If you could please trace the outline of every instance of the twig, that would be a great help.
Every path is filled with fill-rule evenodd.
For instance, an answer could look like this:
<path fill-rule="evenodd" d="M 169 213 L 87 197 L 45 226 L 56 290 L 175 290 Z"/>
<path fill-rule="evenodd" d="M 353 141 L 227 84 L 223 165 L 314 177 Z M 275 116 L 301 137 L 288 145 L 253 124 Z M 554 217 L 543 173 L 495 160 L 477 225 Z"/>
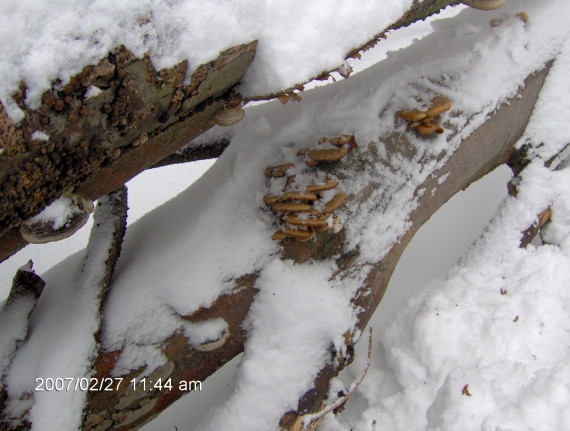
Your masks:
<path fill-rule="evenodd" d="M 310 415 L 305 415 L 303 418 L 303 426 L 302 430 L 308 430 L 312 424 L 318 421 L 326 415 L 332 412 L 347 402 L 350 397 L 362 382 L 366 376 L 371 364 L 372 346 L 372 338 L 373 330 L 371 326 L 369 329 L 369 340 L 367 364 L 364 370 L 357 380 L 352 383 L 348 393 L 320 412 Z"/>

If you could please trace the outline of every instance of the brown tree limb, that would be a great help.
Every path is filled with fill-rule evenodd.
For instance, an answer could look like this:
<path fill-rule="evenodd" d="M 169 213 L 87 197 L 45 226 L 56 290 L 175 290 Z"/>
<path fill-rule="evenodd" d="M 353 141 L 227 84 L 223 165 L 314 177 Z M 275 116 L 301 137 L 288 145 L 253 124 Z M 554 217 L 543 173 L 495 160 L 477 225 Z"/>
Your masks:
<path fill-rule="evenodd" d="M 86 334 L 86 338 L 93 335 L 98 343 L 103 300 L 110 285 L 112 275 L 119 257 L 124 234 L 126 230 L 127 210 L 127 188 L 123 185 L 120 189 L 101 198 L 94 211 L 94 223 L 86 250 L 81 271 L 76 282 L 78 291 L 82 291 L 90 298 L 94 297 L 97 305 L 93 310 L 95 321 L 99 322 L 95 334 Z M 28 311 L 25 316 L 20 316 L 20 320 L 25 319 L 26 324 L 29 315 L 33 309 L 45 284 L 39 277 L 31 272 L 31 261 L 28 268 L 19 270 L 14 279 L 14 285 L 0 317 L 0 323 L 6 314 L 15 309 L 22 314 L 22 310 Z M 0 406 L 0 429 L 28 430 L 32 427 L 26 417 L 27 411 L 23 412 L 21 417 L 17 417 L 1 414 L 5 407 L 3 402 Z M 25 337 L 20 336 L 17 342 L 22 343 Z M 25 300 L 27 304 L 20 304 Z M 88 319 L 93 316 L 84 316 Z M 4 402 L 6 396 L 4 391 Z M 10 316 L 14 318 L 19 316 Z"/>
<path fill-rule="evenodd" d="M 514 152 L 514 145 L 523 132 L 551 64 L 528 78 L 518 95 L 500 106 L 492 117 L 461 143 L 445 165 L 435 176 L 449 173 L 446 181 L 440 184 L 430 176 L 417 190 L 438 188 L 432 193 L 416 193 L 419 197 L 419 206 L 410 216 L 411 226 L 381 261 L 371 265 L 368 275 L 352 300 L 359 310 L 357 329 L 363 330 L 382 297 L 401 254 L 419 227 L 453 195 L 484 175 L 507 161 Z M 221 296 L 207 309 L 201 309 L 184 319 L 194 322 L 220 317 L 228 322 L 231 336 L 223 346 L 210 352 L 201 352 L 193 349 L 183 335 L 175 332 L 163 342 L 163 352 L 169 362 L 154 372 L 172 379 L 174 389 L 167 391 L 151 389 L 135 398 L 124 388 L 112 393 L 91 393 L 88 402 L 88 411 L 111 423 L 113 428 L 121 431 L 136 429 L 149 421 L 186 392 L 177 389 L 179 381 L 202 381 L 243 350 L 244 334 L 241 324 L 247 313 L 256 291 L 254 287 L 257 275 L 252 273 L 239 279 L 233 292 Z M 282 258 L 301 263 L 311 260 L 335 259 L 338 267 L 335 277 L 341 281 L 353 269 L 359 253 L 358 249 L 344 253 L 345 230 L 338 233 L 317 232 L 316 240 L 302 243 L 291 239 L 284 240 Z M 329 387 L 329 380 L 350 362 L 350 357 L 337 360 L 337 352 L 331 351 L 331 364 L 324 367 L 315 380 L 314 387 L 301 398 L 297 409 L 286 414 L 280 425 L 289 430 L 297 421 L 299 417 L 320 411 Z M 348 173 L 358 171 L 368 161 L 383 162 L 372 149 L 349 153 L 339 169 L 333 164 L 327 169 L 342 181 Z M 386 157 L 397 154 L 404 156 L 414 150 L 406 135 L 395 132 L 383 138 L 388 153 Z M 97 377 L 108 377 L 119 356 L 120 351 L 102 352 L 96 366 Z M 362 190 L 346 199 L 366 199 L 368 184 Z M 141 369 L 121 377 L 128 381 L 138 375 Z M 351 340 L 347 339 L 348 355 L 351 351 Z M 84 429 L 93 430 L 88 425 L 84 423 Z"/>
<path fill-rule="evenodd" d="M 226 146 L 223 141 L 204 145 L 203 149 L 195 148 L 184 150 L 181 155 L 172 154 L 212 126 L 211 118 L 232 96 L 230 89 L 239 80 L 254 57 L 256 46 L 256 41 L 223 51 L 216 60 L 198 67 L 193 74 L 189 85 L 182 85 L 188 65 L 184 62 L 169 69 L 155 71 L 149 58 L 137 59 L 123 47 L 118 47 L 98 64 L 87 66 L 60 91 L 58 83 L 54 83 L 53 89 L 44 93 L 41 108 L 32 111 L 24 104 L 26 89 L 23 83 L 13 96 L 26 115 L 18 128 L 13 124 L 0 103 L 0 145 L 4 150 L 0 155 L 0 263 L 27 245 L 17 230 L 21 222 L 37 214 L 64 193 L 76 190 L 92 200 L 111 192 L 144 170 L 169 164 L 218 157 Z M 388 31 L 407 26 L 438 12 L 446 6 L 457 4 L 458 0 L 415 0 L 409 10 L 396 22 L 359 47 L 347 53 L 347 58 L 358 56 L 386 37 Z M 256 97 L 250 100 L 270 100 L 303 87 L 298 85 L 278 93 Z M 101 94 L 84 100 L 86 93 L 91 84 L 103 90 Z M 33 140 L 32 135 L 38 130 L 49 137 L 49 141 Z M 323 71 L 322 75 L 333 71 Z"/>
<path fill-rule="evenodd" d="M 26 107 L 24 85 L 14 97 L 25 114 L 19 128 L 15 127 L 0 105 L 0 144 L 4 150 L 0 155 L 0 262 L 27 244 L 19 237 L 18 228 L 21 222 L 38 213 L 65 192 L 75 191 L 92 200 L 109 193 L 213 126 L 211 119 L 233 95 L 232 88 L 240 79 L 255 55 L 256 45 L 255 41 L 223 51 L 217 59 L 201 66 L 194 72 L 188 85 L 183 85 L 187 67 L 186 61 L 166 70 L 156 71 L 148 57 L 137 59 L 122 46 L 113 51 L 96 66 L 87 66 L 62 89 L 44 92 L 40 109 L 32 110 Z M 84 99 L 90 85 L 102 90 L 98 95 Z M 48 136 L 49 140 L 33 140 L 34 133 L 39 131 Z"/>
<path fill-rule="evenodd" d="M 3 421 L 3 415 L 2 415 L 7 397 L 5 386 L 4 378 L 10 366 L 17 349 L 26 339 L 28 332 L 28 320 L 30 315 L 36 306 L 38 300 L 43 290 L 45 283 L 32 269 L 33 264 L 31 260 L 19 269 L 14 276 L 11 290 L 8 297 L 0 311 L 0 425 Z"/>

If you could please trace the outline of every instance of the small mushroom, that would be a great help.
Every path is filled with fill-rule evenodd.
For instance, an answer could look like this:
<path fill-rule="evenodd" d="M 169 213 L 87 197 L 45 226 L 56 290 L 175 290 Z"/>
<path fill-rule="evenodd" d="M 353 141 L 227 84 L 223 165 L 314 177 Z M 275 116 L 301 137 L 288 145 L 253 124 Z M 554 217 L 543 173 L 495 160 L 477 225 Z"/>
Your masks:
<path fill-rule="evenodd" d="M 299 229 L 300 230 L 291 229 L 286 227 L 281 231 L 275 232 L 272 237 L 273 240 L 281 240 L 290 237 L 294 238 L 301 242 L 307 241 L 313 238 L 315 234 L 313 229 L 309 228 L 305 230 Z"/>
<path fill-rule="evenodd" d="M 298 149 L 297 156 L 301 156 L 306 154 L 309 150 L 309 148 L 303 148 L 299 150 Z"/>
<path fill-rule="evenodd" d="M 269 195 L 265 195 L 263 198 L 264 203 L 269 206 L 272 205 L 280 200 L 281 197 L 277 195 L 272 195 L 268 194 Z"/>
<path fill-rule="evenodd" d="M 420 121 L 427 117 L 427 115 L 424 111 L 416 110 L 400 110 L 396 112 L 396 113 L 399 117 L 407 121 L 411 122 Z"/>
<path fill-rule="evenodd" d="M 317 193 L 323 191 L 332 189 L 338 186 L 339 182 L 339 180 L 335 177 L 327 177 L 324 184 L 316 184 L 310 185 L 306 187 L 306 191 L 309 193 Z"/>
<path fill-rule="evenodd" d="M 287 238 L 289 236 L 282 231 L 278 231 L 273 234 L 271 239 L 274 240 L 282 240 Z"/>
<path fill-rule="evenodd" d="M 345 147 L 340 147 L 336 148 L 328 149 L 312 150 L 307 152 L 307 156 L 309 156 L 313 161 L 318 162 L 334 162 L 339 160 L 343 158 L 348 153 L 348 149 Z"/>
<path fill-rule="evenodd" d="M 89 214 L 93 211 L 93 205 L 92 201 L 77 194 L 66 194 L 57 200 L 39 214 L 27 220 L 20 225 L 20 232 L 23 238 L 30 243 L 37 244 L 41 244 L 61 240 L 71 236 L 85 224 L 89 218 Z"/>
<path fill-rule="evenodd" d="M 451 100 L 441 96 L 436 96 L 432 101 L 432 106 L 425 111 L 426 117 L 433 117 L 451 109 L 452 104 Z"/>
<path fill-rule="evenodd" d="M 225 329 L 220 335 L 218 339 L 195 345 L 192 345 L 192 348 L 199 351 L 206 352 L 214 350 L 220 347 L 225 344 L 226 340 L 229 338 L 230 334 L 229 329 Z"/>
<path fill-rule="evenodd" d="M 432 106 L 425 111 L 413 110 L 408 111 L 402 110 L 395 112 L 399 117 L 407 121 L 406 132 L 413 128 L 416 128 L 419 134 L 426 135 L 434 133 L 442 134 L 445 131 L 442 127 L 435 123 L 434 117 L 450 109 L 452 105 L 452 101 L 442 96 L 438 96 L 432 99 Z"/>
<path fill-rule="evenodd" d="M 241 107 L 241 99 L 233 99 L 232 101 L 228 102 L 225 108 L 217 112 L 212 120 L 212 122 L 220 126 L 225 127 L 233 126 L 235 124 L 241 121 L 244 117 L 244 111 Z"/>
<path fill-rule="evenodd" d="M 283 202 L 279 202 L 272 205 L 272 209 L 275 211 L 286 212 L 309 212 L 312 208 L 307 204 L 295 203 Z"/>
<path fill-rule="evenodd" d="M 295 226 L 304 226 L 316 228 L 316 229 L 329 227 L 326 222 L 317 218 L 313 218 L 301 219 L 296 216 L 297 215 L 292 214 L 288 214 L 283 220 L 288 223 Z"/>
<path fill-rule="evenodd" d="M 338 208 L 344 201 L 347 195 L 343 192 L 339 192 L 328 202 L 325 205 L 325 207 L 322 212 L 323 214 L 327 214 L 332 212 Z"/>
<path fill-rule="evenodd" d="M 354 135 L 343 135 L 338 137 L 330 139 L 329 142 L 334 145 L 337 146 L 341 146 L 349 143 L 354 139 Z"/>
<path fill-rule="evenodd" d="M 419 134 L 427 135 L 431 134 L 435 132 L 439 134 L 443 133 L 444 129 L 440 126 L 438 124 L 432 123 L 422 123 L 417 126 L 417 130 Z"/>
<path fill-rule="evenodd" d="M 296 175 L 290 175 L 289 177 L 288 175 L 285 186 L 283 190 L 285 191 L 286 190 L 291 186 L 293 182 L 295 182 Z"/>
<path fill-rule="evenodd" d="M 284 164 L 270 167 L 267 167 L 264 171 L 264 175 L 269 178 L 280 178 L 285 176 L 286 174 L 287 169 L 288 169 L 294 166 L 292 163 L 288 163 Z"/>
<path fill-rule="evenodd" d="M 300 201 L 307 202 L 313 201 L 317 199 L 317 196 L 313 193 L 290 192 L 289 192 L 283 194 L 280 198 L 281 201 L 298 200 Z"/>
<path fill-rule="evenodd" d="M 497 9 L 503 6 L 506 2 L 506 0 L 462 0 L 462 3 L 467 5 L 473 8 L 483 10 L 490 10 Z"/>

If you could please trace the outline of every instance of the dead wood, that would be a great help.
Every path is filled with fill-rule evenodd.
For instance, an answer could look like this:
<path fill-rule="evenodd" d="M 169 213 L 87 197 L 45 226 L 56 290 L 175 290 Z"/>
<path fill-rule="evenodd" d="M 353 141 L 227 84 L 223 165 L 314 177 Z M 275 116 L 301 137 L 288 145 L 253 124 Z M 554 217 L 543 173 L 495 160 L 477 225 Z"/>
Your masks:
<path fill-rule="evenodd" d="M 451 155 L 446 165 L 417 188 L 430 190 L 437 186 L 435 193 L 421 193 L 418 207 L 410 216 L 412 223 L 408 231 L 381 261 L 372 265 L 368 275 L 353 299 L 354 304 L 362 310 L 358 317 L 357 329 L 363 330 L 381 299 L 399 259 L 410 240 L 422 224 L 456 193 L 508 160 L 514 152 L 513 147 L 523 132 L 550 66 L 527 78 L 518 95 L 500 106 L 493 116 L 461 143 L 460 147 Z M 155 373 L 163 373 L 173 380 L 173 389 L 168 391 L 150 390 L 131 400 L 125 388 L 113 393 L 91 393 L 88 402 L 88 411 L 111 423 L 113 428 L 121 431 L 137 429 L 152 419 L 184 393 L 176 388 L 181 380 L 202 381 L 243 350 L 244 334 L 241 324 L 247 313 L 256 291 L 254 287 L 257 275 L 251 274 L 237 279 L 235 293 L 221 295 L 209 309 L 201 309 L 184 319 L 194 322 L 220 317 L 228 322 L 231 336 L 223 346 L 210 352 L 200 352 L 193 349 L 183 335 L 175 333 L 163 341 L 163 352 L 169 361 Z M 345 229 L 337 233 L 317 232 L 316 241 L 303 243 L 290 239 L 285 239 L 282 257 L 300 263 L 310 260 L 335 259 L 339 269 L 336 276 L 340 280 L 352 270 L 359 253 L 358 249 L 344 253 Z M 314 387 L 301 398 L 296 411 L 287 412 L 280 425 L 286 429 L 297 423 L 299 417 L 321 411 L 331 378 L 352 361 L 350 357 L 335 361 L 337 353 L 331 349 L 331 365 L 325 366 L 314 381 Z M 380 161 L 379 156 L 370 151 L 350 152 L 337 171 L 333 163 L 329 170 L 342 181 L 347 171 L 358 171 L 366 160 Z M 394 133 L 383 139 L 390 155 L 397 153 L 404 155 L 411 151 L 411 145 L 404 134 Z M 102 352 L 95 366 L 98 378 L 108 376 L 121 352 Z M 366 199 L 366 189 L 346 199 Z M 448 173 L 447 180 L 439 185 L 436 177 Z M 137 375 L 139 370 L 123 377 L 128 381 Z M 352 350 L 351 340 L 346 340 L 349 354 Z M 85 422 L 84 430 L 96 429 Z"/>

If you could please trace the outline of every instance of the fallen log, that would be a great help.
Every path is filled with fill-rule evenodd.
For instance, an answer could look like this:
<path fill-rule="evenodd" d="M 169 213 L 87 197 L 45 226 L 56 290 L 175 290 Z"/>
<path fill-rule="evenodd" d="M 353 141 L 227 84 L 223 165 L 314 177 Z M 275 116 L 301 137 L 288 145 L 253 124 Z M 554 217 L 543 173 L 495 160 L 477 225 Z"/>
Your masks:
<path fill-rule="evenodd" d="M 96 65 L 87 66 L 60 90 L 60 83 L 54 83 L 53 89 L 45 92 L 39 109 L 31 110 L 25 104 L 26 88 L 23 82 L 13 96 L 25 115 L 19 126 L 14 125 L 0 103 L 0 263 L 28 244 L 19 234 L 19 225 L 42 210 L 66 192 L 77 192 L 92 200 L 109 193 L 144 170 L 169 164 L 218 157 L 228 144 L 224 141 L 185 150 L 180 154 L 173 154 L 190 141 L 213 126 L 212 117 L 235 95 L 230 89 L 238 82 L 253 59 L 257 41 L 225 50 L 217 59 L 198 67 L 193 73 L 189 84 L 184 85 L 188 63 L 183 62 L 169 69 L 156 71 L 148 57 L 137 59 L 124 47 L 118 47 Z M 370 49 L 389 32 L 430 16 L 447 6 L 457 4 L 457 0 L 415 0 L 409 10 L 396 22 L 376 35 L 364 44 L 348 53 L 346 58 L 359 58 L 360 53 Z M 292 94 L 304 87 L 300 84 L 277 93 L 244 100 L 267 100 Z M 320 76 L 333 71 L 323 71 Z"/>
<path fill-rule="evenodd" d="M 357 329 L 363 329 L 383 295 L 393 271 L 406 246 L 422 224 L 453 195 L 508 160 L 514 152 L 514 145 L 522 134 L 549 69 L 548 66 L 528 78 L 516 97 L 510 99 L 499 108 L 492 117 L 461 143 L 444 167 L 418 187 L 419 206 L 411 215 L 411 225 L 407 232 L 382 260 L 369 267 L 367 276 L 353 299 L 355 305 L 362 310 L 358 317 Z M 172 379 L 174 383 L 172 390 L 162 391 L 152 388 L 134 398 L 125 387 L 111 393 L 89 393 L 87 411 L 99 422 L 106 421 L 118 430 L 137 429 L 151 420 L 169 405 L 187 392 L 179 389 L 177 383 L 183 381 L 202 381 L 243 350 L 245 335 L 242 324 L 256 293 L 255 284 L 258 274 L 249 274 L 235 281 L 233 292 L 221 296 L 207 309 L 203 308 L 183 318 L 194 323 L 220 318 L 226 320 L 231 335 L 224 345 L 210 352 L 203 352 L 193 349 L 184 335 L 176 332 L 163 341 L 163 352 L 169 361 L 153 373 Z M 346 231 L 342 230 L 337 234 L 318 231 L 315 242 L 299 242 L 291 238 L 283 241 L 282 259 L 290 259 L 297 263 L 335 258 L 338 268 L 335 278 L 341 280 L 349 274 L 358 256 L 358 249 L 348 253 L 343 252 Z M 297 409 L 286 414 L 280 424 L 287 430 L 299 423 L 298 417 L 320 411 L 332 377 L 351 361 L 350 355 L 338 362 L 338 352 L 331 350 L 331 364 L 323 368 L 314 382 L 314 387 L 301 398 Z M 348 154 L 342 166 L 331 164 L 326 171 L 335 175 L 343 182 L 348 172 L 360 169 L 369 160 L 386 161 L 371 150 Z M 408 154 L 414 150 L 406 136 L 395 132 L 389 138 L 383 137 L 390 155 Z M 109 376 L 117 361 L 121 351 L 102 351 L 95 366 L 97 378 Z M 367 195 L 366 187 L 357 195 L 348 196 L 348 200 L 361 199 Z M 141 369 L 122 376 L 127 382 L 139 375 Z M 96 429 L 93 422 L 84 422 L 84 430 Z M 437 175 L 447 174 L 446 182 L 437 182 Z M 349 338 L 346 343 L 350 354 L 353 341 Z M 434 193 L 419 193 L 420 189 L 431 190 L 435 188 Z"/>

